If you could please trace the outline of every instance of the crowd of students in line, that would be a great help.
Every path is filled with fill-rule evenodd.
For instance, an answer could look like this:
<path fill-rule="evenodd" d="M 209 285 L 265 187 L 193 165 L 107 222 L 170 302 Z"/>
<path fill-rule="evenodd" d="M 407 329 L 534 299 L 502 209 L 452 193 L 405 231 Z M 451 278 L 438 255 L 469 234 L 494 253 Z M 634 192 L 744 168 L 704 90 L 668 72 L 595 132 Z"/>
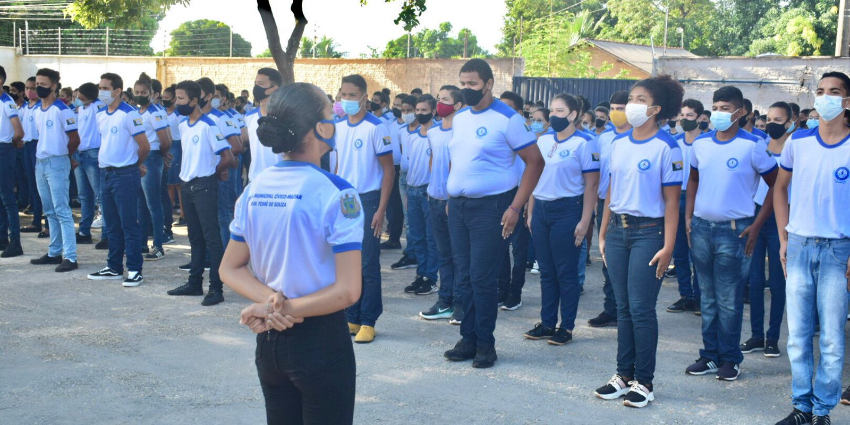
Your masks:
<path fill-rule="evenodd" d="M 0 98 L 0 157 L 4 258 L 21 255 L 17 198 L 30 199 L 34 222 L 20 231 L 41 231 L 41 212 L 49 224 L 50 250 L 31 264 L 56 264 L 57 273 L 77 269 L 76 243 L 90 243 L 96 208 L 101 214 L 108 266 L 87 276 L 94 280 L 122 279 L 126 288 L 141 284 L 143 261 L 164 258 L 163 245 L 170 243 L 173 203 L 188 227 L 191 255 L 188 283 L 167 292 L 171 295 L 203 295 L 203 271 L 210 270 L 205 306 L 223 302 L 222 282 L 255 303 L 244 310 L 241 321 L 257 333 L 257 365 L 270 423 L 297 410 L 307 417 L 328 423 L 350 423 L 354 404 L 354 357 L 351 342 L 372 343 L 382 308 L 380 249 L 401 249 L 401 233 L 406 230 L 407 247 L 393 269 L 416 268 L 416 279 L 403 291 L 419 295 L 438 293 L 438 300 L 419 316 L 460 325 L 461 340 L 443 355 L 450 361 L 472 360 L 473 368 L 491 368 L 497 360 L 494 332 L 498 310 L 519 309 L 526 270 L 540 274 L 541 320 L 523 336 L 560 346 L 571 342 L 595 223 L 603 262 L 604 311 L 588 322 L 591 327 L 617 326 L 616 373 L 594 395 L 640 408 L 654 400 L 653 384 L 659 331 L 655 307 L 664 274 L 677 277 L 680 297 L 667 311 L 701 314 L 703 348 L 685 373 L 736 381 L 744 355 L 762 350 L 767 357 L 780 357 L 779 336 L 784 310 L 788 313 L 793 412 L 777 424 L 829 424 L 829 412 L 840 400 L 850 266 L 850 218 L 839 209 L 850 204 L 849 77 L 836 71 L 820 78 L 812 110 L 778 101 L 760 115 L 737 87 L 725 86 L 714 92 L 710 109 L 697 99 L 686 99 L 683 87 L 668 75 L 644 79 L 593 108 L 584 97 L 560 93 L 546 105 L 525 101 L 512 91 L 495 98 L 493 73 L 486 60 L 472 59 L 461 68 L 458 85 L 443 85 L 436 94 L 369 92 L 363 76 L 344 76 L 335 99 L 306 82 L 284 85 L 280 73 L 267 67 L 257 71 L 253 96 L 256 107 L 205 77 L 166 88 L 143 73 L 133 85 L 131 106 L 121 77 L 109 72 L 71 92 L 61 88 L 59 72 L 43 68 L 25 83 L 13 82 Z M 83 217 L 76 231 L 69 204 L 72 169 Z M 751 305 L 751 338 L 741 344 L 744 301 Z M 29 192 L 22 190 L 14 170 L 21 151 Z M 768 330 L 764 332 L 764 288 L 771 290 Z M 813 340 L 819 332 L 820 359 L 814 380 Z M 388 240 L 381 243 L 386 217 Z M 243 188 L 242 168 L 250 184 Z"/>

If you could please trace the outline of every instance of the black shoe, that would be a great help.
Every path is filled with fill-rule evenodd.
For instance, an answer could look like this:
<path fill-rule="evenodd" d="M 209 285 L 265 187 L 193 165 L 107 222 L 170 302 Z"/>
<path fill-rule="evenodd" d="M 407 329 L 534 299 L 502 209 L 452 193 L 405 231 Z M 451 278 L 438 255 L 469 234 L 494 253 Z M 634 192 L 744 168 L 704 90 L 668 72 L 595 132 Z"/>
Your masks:
<path fill-rule="evenodd" d="M 807 412 L 803 412 L 795 408 L 787 417 L 780 421 L 774 425 L 803 425 L 810 424 L 813 418 L 812 414 Z"/>
<path fill-rule="evenodd" d="M 624 398 L 623 404 L 628 407 L 641 408 L 646 406 L 650 402 L 654 401 L 654 395 L 652 391 L 652 384 L 644 385 L 635 380 L 631 382 L 631 386 L 629 391 Z"/>
<path fill-rule="evenodd" d="M 586 260 L 586 266 L 591 266 L 592 264 L 591 256 L 588 253 Z"/>
<path fill-rule="evenodd" d="M 732 362 L 722 362 L 721 366 L 716 375 L 716 378 L 720 380 L 733 381 L 737 379 L 740 373 L 740 369 L 739 364 Z"/>
<path fill-rule="evenodd" d="M 528 261 L 526 264 L 526 270 L 529 271 L 533 269 L 534 265 L 534 261 Z"/>
<path fill-rule="evenodd" d="M 415 293 L 420 286 L 422 281 L 423 277 L 417 275 L 414 281 L 409 285 L 404 288 L 404 292 L 407 293 Z"/>
<path fill-rule="evenodd" d="M 404 256 L 397 262 L 391 265 L 391 269 L 396 270 L 407 269 L 416 267 L 418 264 L 417 260 L 410 257 L 406 255 L 402 255 Z"/>
<path fill-rule="evenodd" d="M 438 286 L 436 282 L 432 280 L 427 277 L 422 277 L 422 279 L 419 286 L 415 289 L 414 293 L 417 295 L 428 295 L 434 293 L 438 291 Z"/>
<path fill-rule="evenodd" d="M 0 254 L 0 258 L 10 258 L 19 256 L 23 255 L 22 247 L 19 239 L 13 239 L 3 250 Z"/>
<path fill-rule="evenodd" d="M 617 326 L 617 318 L 606 314 L 604 311 L 595 318 L 588 320 L 588 324 L 592 327 L 602 327 Z"/>
<path fill-rule="evenodd" d="M 718 367 L 717 363 L 709 359 L 701 357 L 691 365 L 686 368 L 686 373 L 692 375 L 698 376 L 718 372 Z"/>
<path fill-rule="evenodd" d="M 771 358 L 776 358 L 780 357 L 781 353 L 778 345 L 778 341 L 774 341 L 768 340 L 766 343 L 764 351 L 764 356 Z"/>
<path fill-rule="evenodd" d="M 72 208 L 81 208 L 81 205 L 77 199 L 72 199 L 71 201 L 70 199 L 69 206 Z"/>
<path fill-rule="evenodd" d="M 476 354 L 472 363 L 473 368 L 489 368 L 493 367 L 498 358 L 494 347 L 490 346 L 483 346 L 477 347 Z"/>
<path fill-rule="evenodd" d="M 178 265 L 178 269 L 182 271 L 190 271 L 191 269 L 191 262 L 183 265 L 179 266 Z"/>
<path fill-rule="evenodd" d="M 850 386 L 848 386 L 841 395 L 840 402 L 842 404 L 846 405 L 850 405 Z"/>
<path fill-rule="evenodd" d="M 553 328 L 546 327 L 542 322 L 538 322 L 533 329 L 528 331 L 524 333 L 524 337 L 528 339 L 535 340 L 548 339 L 554 336 L 556 330 Z"/>
<path fill-rule="evenodd" d="M 694 315 L 699 316 L 701 316 L 701 300 L 700 298 L 696 298 L 694 301 Z"/>
<path fill-rule="evenodd" d="M 665 271 L 664 276 L 664 277 L 669 278 L 675 278 L 677 277 L 675 265 L 674 267 L 670 267 Z"/>
<path fill-rule="evenodd" d="M 177 243 L 173 236 L 173 234 L 165 234 L 164 237 L 163 241 L 163 245 L 168 245 Z"/>
<path fill-rule="evenodd" d="M 172 227 L 186 227 L 187 225 L 184 219 L 182 217 L 172 223 Z"/>
<path fill-rule="evenodd" d="M 548 344 L 560 346 L 565 345 L 572 340 L 572 332 L 570 332 L 565 329 L 559 327 L 556 330 L 554 335 L 548 340 Z"/>
<path fill-rule="evenodd" d="M 218 304 L 224 301 L 223 293 L 221 289 L 213 289 L 209 289 L 207 294 L 203 300 L 201 304 L 204 306 L 210 306 Z"/>
<path fill-rule="evenodd" d="M 37 237 L 40 238 L 48 238 L 50 237 L 49 232 L 49 230 L 44 230 L 39 232 Z"/>
<path fill-rule="evenodd" d="M 91 244 L 93 243 L 91 235 L 82 235 L 79 233 L 75 233 L 76 239 L 76 243 L 79 244 Z"/>
<path fill-rule="evenodd" d="M 450 325 L 461 325 L 464 317 L 463 307 L 459 305 L 455 305 L 453 308 L 453 313 L 449 321 Z"/>
<path fill-rule="evenodd" d="M 748 340 L 740 345 L 740 349 L 742 353 L 747 354 L 757 351 L 763 351 L 765 347 L 764 339 L 753 337 Z"/>
<path fill-rule="evenodd" d="M 96 251 L 97 250 L 108 250 L 109 246 L 108 239 L 101 239 L 95 246 Z"/>
<path fill-rule="evenodd" d="M 8 239 L 4 237 L 5 238 L 0 239 L 0 250 L 5 250 L 9 244 L 9 240 Z"/>
<path fill-rule="evenodd" d="M 628 384 L 631 378 L 624 377 L 619 375 L 614 375 L 608 382 L 607 384 L 595 390 L 594 394 L 599 398 L 607 400 L 613 400 L 623 396 L 629 392 L 630 388 Z"/>
<path fill-rule="evenodd" d="M 20 228 L 20 232 L 23 233 L 39 233 L 43 230 L 40 227 L 32 225 L 30 225 Z"/>
<path fill-rule="evenodd" d="M 449 350 L 444 353 L 444 357 L 451 361 L 463 361 L 475 359 L 477 351 L 476 348 L 473 344 L 465 344 L 461 339 L 453 349 Z"/>
<path fill-rule="evenodd" d="M 55 268 L 55 272 L 67 272 L 78 269 L 78 264 L 77 262 L 73 262 L 67 259 L 66 259 L 62 261 L 62 263 Z"/>
<path fill-rule="evenodd" d="M 29 205 L 23 210 L 24 214 L 28 215 L 32 215 L 33 214 L 33 210 L 31 205 Z"/>
<path fill-rule="evenodd" d="M 149 251 L 149 253 L 144 256 L 144 261 L 156 261 L 161 259 L 164 258 L 164 253 L 162 249 L 155 247 Z"/>
<path fill-rule="evenodd" d="M 380 249 L 383 250 L 392 250 L 401 249 L 401 245 L 400 242 L 396 242 L 387 241 L 380 243 Z"/>
<path fill-rule="evenodd" d="M 813 415 L 811 424 L 814 425 L 831 425 L 831 421 L 829 415 L 821 416 Z"/>
<path fill-rule="evenodd" d="M 199 296 L 204 295 L 203 290 L 201 286 L 193 286 L 187 283 L 176 288 L 168 291 L 167 292 L 168 295 L 179 296 Z"/>
<path fill-rule="evenodd" d="M 427 320 L 447 319 L 452 317 L 453 313 L 453 306 L 450 305 L 439 299 L 431 308 L 425 311 L 420 312 L 419 316 Z"/>
<path fill-rule="evenodd" d="M 694 311 L 695 307 L 694 304 L 694 300 L 685 297 L 681 297 L 678 301 L 666 308 L 666 312 L 677 313 L 688 311 Z"/>
<path fill-rule="evenodd" d="M 123 287 L 138 287 L 143 283 L 144 279 L 141 272 L 133 271 L 128 271 L 128 275 L 122 284 Z"/>
<path fill-rule="evenodd" d="M 522 306 L 522 301 L 520 296 L 514 295 L 508 295 L 503 303 L 500 307 L 501 310 L 506 311 L 514 311 Z"/>
<path fill-rule="evenodd" d="M 30 263 L 34 265 L 58 265 L 62 264 L 63 260 L 61 255 L 54 257 L 52 257 L 47 254 L 39 258 L 30 260 Z"/>
<path fill-rule="evenodd" d="M 108 267 L 106 267 L 95 273 L 90 274 L 86 277 L 90 280 L 118 280 L 123 279 L 123 273 L 120 273 Z"/>

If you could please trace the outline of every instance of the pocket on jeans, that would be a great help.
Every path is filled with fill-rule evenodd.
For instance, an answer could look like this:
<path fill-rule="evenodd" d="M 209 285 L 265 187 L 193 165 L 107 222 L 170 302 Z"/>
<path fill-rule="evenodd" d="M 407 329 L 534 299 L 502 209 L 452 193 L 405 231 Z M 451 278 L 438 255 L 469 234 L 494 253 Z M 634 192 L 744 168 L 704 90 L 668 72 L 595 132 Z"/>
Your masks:
<path fill-rule="evenodd" d="M 787 243 L 786 256 L 786 264 L 790 264 L 802 251 L 804 247 L 803 241 L 806 239 L 789 235 L 789 239 Z"/>
<path fill-rule="evenodd" d="M 850 255 L 850 243 L 843 241 L 838 243 L 832 243 L 829 252 L 831 257 L 837 264 L 847 266 L 848 258 Z"/>
<path fill-rule="evenodd" d="M 257 334 L 256 338 L 257 342 L 255 352 L 255 361 L 258 361 L 262 356 L 262 352 L 264 345 L 264 343 L 269 335 L 265 332 Z"/>

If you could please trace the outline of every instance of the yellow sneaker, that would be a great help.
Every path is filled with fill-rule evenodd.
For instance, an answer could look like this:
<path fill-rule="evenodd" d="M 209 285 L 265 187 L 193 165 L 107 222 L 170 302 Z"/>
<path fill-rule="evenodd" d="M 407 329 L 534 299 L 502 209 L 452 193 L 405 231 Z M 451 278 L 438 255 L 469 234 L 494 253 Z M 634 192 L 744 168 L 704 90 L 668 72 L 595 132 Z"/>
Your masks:
<path fill-rule="evenodd" d="M 355 343 L 369 343 L 373 341 L 376 335 L 375 327 L 363 325 L 360 329 L 355 338 Z"/>
<path fill-rule="evenodd" d="M 349 330 L 351 335 L 357 335 L 361 328 L 361 325 L 350 323 L 348 323 Z"/>

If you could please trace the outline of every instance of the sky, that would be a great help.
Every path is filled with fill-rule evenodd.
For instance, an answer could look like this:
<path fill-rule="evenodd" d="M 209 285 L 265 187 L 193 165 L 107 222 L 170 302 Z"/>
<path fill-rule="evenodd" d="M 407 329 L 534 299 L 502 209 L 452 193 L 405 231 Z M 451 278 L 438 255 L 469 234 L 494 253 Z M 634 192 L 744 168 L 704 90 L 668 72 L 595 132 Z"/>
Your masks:
<path fill-rule="evenodd" d="M 393 23 L 401 8 L 401 0 L 397 0 L 387 3 L 383 0 L 369 0 L 367 5 L 361 7 L 359 0 L 304 0 L 303 7 L 308 23 L 303 36 L 320 38 L 324 35 L 334 39 L 338 46 L 338 51 L 347 52 L 347 57 L 356 58 L 362 53 L 368 55 L 370 46 L 381 51 L 386 47 L 387 42 L 405 34 L 403 27 Z M 155 51 L 161 50 L 167 41 L 167 34 L 184 22 L 199 19 L 218 20 L 231 26 L 234 31 L 252 43 L 252 55 L 257 55 L 269 47 L 260 17 L 254 0 L 191 0 L 189 6 L 172 7 L 160 23 L 160 30 L 152 43 Z M 453 25 L 452 35 L 456 35 L 461 28 L 469 28 L 478 39 L 479 45 L 492 53 L 501 39 L 501 29 L 506 11 L 505 3 L 500 0 L 428 0 L 426 12 L 420 17 L 420 26 L 412 31 L 417 32 L 424 28 L 436 28 L 439 23 L 447 21 Z M 291 0 L 270 0 L 284 46 L 294 26 L 294 20 L 290 10 Z"/>

